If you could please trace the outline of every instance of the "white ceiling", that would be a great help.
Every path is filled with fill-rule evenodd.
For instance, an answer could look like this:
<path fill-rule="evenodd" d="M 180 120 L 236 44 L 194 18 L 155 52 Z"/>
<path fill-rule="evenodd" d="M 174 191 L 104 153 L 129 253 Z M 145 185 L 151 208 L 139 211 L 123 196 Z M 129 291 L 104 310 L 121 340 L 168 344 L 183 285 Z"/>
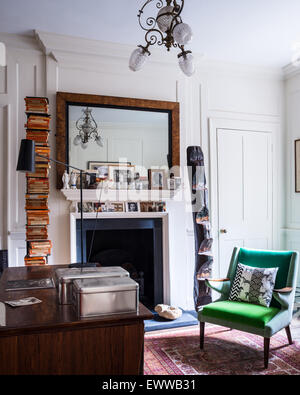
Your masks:
<path fill-rule="evenodd" d="M 194 51 L 204 55 L 209 59 L 265 66 L 282 67 L 290 63 L 297 47 L 297 42 L 300 49 L 300 0 L 186 0 L 183 15 L 184 21 L 190 24 L 194 32 L 194 39 L 189 47 Z M 143 43 L 144 35 L 138 24 L 137 13 L 146 0 L 0 0 L 0 32 L 13 33 L 32 34 L 32 30 L 38 30 L 81 37 L 127 44 L 136 44 Z M 149 17 L 157 12 L 155 5 L 158 0 L 155 0 L 148 6 L 150 10 Z"/>

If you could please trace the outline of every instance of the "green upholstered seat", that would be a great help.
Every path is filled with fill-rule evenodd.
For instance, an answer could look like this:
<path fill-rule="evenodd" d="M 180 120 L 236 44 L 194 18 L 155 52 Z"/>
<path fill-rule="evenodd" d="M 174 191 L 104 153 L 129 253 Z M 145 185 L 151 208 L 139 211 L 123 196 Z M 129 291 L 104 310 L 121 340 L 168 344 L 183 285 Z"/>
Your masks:
<path fill-rule="evenodd" d="M 274 307 L 269 308 L 262 306 L 246 303 L 231 301 L 222 301 L 220 302 L 216 302 L 204 307 L 201 313 L 202 317 L 210 318 L 208 317 L 224 320 L 224 322 L 242 324 L 246 321 L 248 326 L 252 326 L 255 328 L 264 328 L 267 323 L 279 312 L 279 309 Z"/>

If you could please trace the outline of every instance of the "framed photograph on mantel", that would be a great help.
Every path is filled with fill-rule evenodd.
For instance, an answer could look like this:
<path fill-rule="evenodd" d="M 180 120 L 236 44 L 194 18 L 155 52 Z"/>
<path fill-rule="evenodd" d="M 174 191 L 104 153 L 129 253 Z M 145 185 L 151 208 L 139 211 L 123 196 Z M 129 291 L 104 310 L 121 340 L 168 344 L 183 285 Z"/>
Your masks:
<path fill-rule="evenodd" d="M 156 169 L 150 169 L 148 170 L 149 188 L 151 190 L 161 190 L 166 189 L 166 179 L 165 172 L 164 170 Z"/>
<path fill-rule="evenodd" d="M 296 193 L 300 193 L 300 139 L 295 141 L 295 191 Z"/>

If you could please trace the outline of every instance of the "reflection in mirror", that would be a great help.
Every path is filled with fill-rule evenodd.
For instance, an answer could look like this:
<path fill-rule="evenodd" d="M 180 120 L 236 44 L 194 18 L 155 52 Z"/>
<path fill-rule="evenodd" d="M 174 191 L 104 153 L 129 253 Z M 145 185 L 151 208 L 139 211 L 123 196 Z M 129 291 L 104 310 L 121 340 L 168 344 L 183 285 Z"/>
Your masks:
<path fill-rule="evenodd" d="M 147 176 L 147 170 L 154 167 L 168 169 L 169 141 L 169 117 L 170 115 L 168 111 L 153 111 L 93 106 L 87 106 L 68 104 L 68 157 L 70 165 L 83 169 L 90 169 L 90 162 L 128 162 L 135 167 L 135 171 L 139 171 L 141 176 Z"/>

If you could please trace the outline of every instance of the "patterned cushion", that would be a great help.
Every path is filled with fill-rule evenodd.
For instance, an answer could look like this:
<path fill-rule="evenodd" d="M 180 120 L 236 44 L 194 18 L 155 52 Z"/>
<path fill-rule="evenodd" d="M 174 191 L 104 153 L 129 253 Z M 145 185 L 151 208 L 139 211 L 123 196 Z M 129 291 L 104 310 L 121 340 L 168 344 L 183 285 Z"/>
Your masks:
<path fill-rule="evenodd" d="M 244 265 L 240 263 L 237 266 L 235 278 L 230 291 L 229 300 L 234 301 L 245 302 L 269 307 L 272 299 L 272 295 L 278 270 L 278 268 L 257 268 Z"/>

